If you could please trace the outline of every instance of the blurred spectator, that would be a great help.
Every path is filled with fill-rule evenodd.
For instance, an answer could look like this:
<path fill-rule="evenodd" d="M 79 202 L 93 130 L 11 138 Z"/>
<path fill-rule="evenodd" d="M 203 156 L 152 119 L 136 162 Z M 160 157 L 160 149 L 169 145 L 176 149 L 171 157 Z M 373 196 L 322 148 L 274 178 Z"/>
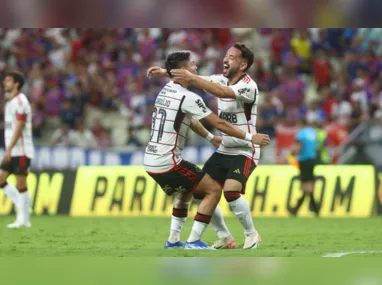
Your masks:
<path fill-rule="evenodd" d="M 331 49 L 330 44 L 327 37 L 327 29 L 317 29 L 317 38 L 314 39 L 312 45 L 312 51 L 314 55 L 318 50 L 321 50 L 326 53 L 329 53 Z"/>
<path fill-rule="evenodd" d="M 325 87 L 321 89 L 319 93 L 320 101 L 321 99 L 322 108 L 325 114 L 325 116 L 329 122 L 332 121 L 332 110 L 333 106 L 336 101 L 335 95 L 334 94 L 334 90 L 329 87 Z"/>
<path fill-rule="evenodd" d="M 331 71 L 332 69 L 331 64 L 328 58 L 323 49 L 318 49 L 314 57 L 312 62 L 313 72 L 318 89 L 320 89 L 323 87 L 329 86 L 331 82 Z"/>
<path fill-rule="evenodd" d="M 93 148 L 97 147 L 97 143 L 96 139 L 94 135 L 89 129 L 85 128 L 84 124 L 81 120 L 77 120 L 76 125 L 76 127 L 74 131 L 70 131 L 69 136 L 70 142 L 75 146 L 83 147 L 88 148 Z"/>
<path fill-rule="evenodd" d="M 296 123 L 299 118 L 299 113 L 302 106 L 304 102 L 305 94 L 305 85 L 303 81 L 297 76 L 297 72 L 293 69 L 287 69 L 282 75 L 282 81 L 280 85 L 277 89 L 280 98 L 285 108 L 286 116 L 295 116 Z"/>
<path fill-rule="evenodd" d="M 301 64 L 300 68 L 303 73 L 310 73 L 310 58 L 312 49 L 312 45 L 311 41 L 309 37 L 309 33 L 307 29 L 303 29 L 299 31 L 299 32 L 291 41 L 291 48 L 295 51 L 295 55 L 301 59 Z"/>
<path fill-rule="evenodd" d="M 168 79 L 147 79 L 145 75 L 148 67 L 154 65 L 162 65 L 168 53 L 182 49 L 190 50 L 202 76 L 221 72 L 223 56 L 234 41 L 239 40 L 249 45 L 255 52 L 255 64 L 247 73 L 255 79 L 265 103 L 259 106 L 258 129 L 272 134 L 283 141 L 277 143 L 283 150 L 277 150 L 278 160 L 282 161 L 281 151 L 287 150 L 296 122 L 304 116 L 320 119 L 329 132 L 332 147 L 337 148 L 346 139 L 348 132 L 362 120 L 375 117 L 382 109 L 382 28 L 278 29 L 226 28 L 222 29 L 122 28 L 103 29 L 81 28 L 53 28 L 49 29 L 0 29 L 0 74 L 4 75 L 6 70 L 17 68 L 26 73 L 26 83 L 22 90 L 32 102 L 34 134 L 38 144 L 48 144 L 50 138 L 57 144 L 71 144 L 95 147 L 124 146 L 141 147 L 145 145 L 149 137 L 153 104 L 159 89 L 166 83 Z M 216 111 L 216 99 L 203 92 L 198 91 L 212 109 Z M 70 124 L 69 128 L 76 126 L 75 121 L 79 118 L 90 125 L 76 127 L 74 131 L 67 131 L 63 124 Z M 332 139 L 339 128 L 342 134 L 340 139 Z M 69 137 L 75 138 L 76 142 L 69 141 Z M 94 135 L 86 127 L 93 128 Z M 283 120 L 276 120 L 281 116 Z"/>
<path fill-rule="evenodd" d="M 358 102 L 360 105 L 360 107 L 362 112 L 361 116 L 363 114 L 367 117 L 369 105 L 368 102 L 367 94 L 365 90 L 365 82 L 363 79 L 359 78 L 357 78 L 354 82 L 354 91 L 351 95 L 351 100 L 354 104 L 354 102 Z"/>
<path fill-rule="evenodd" d="M 62 108 L 60 114 L 61 119 L 63 123 L 69 126 L 70 128 L 74 128 L 76 120 L 77 120 L 80 115 L 80 114 L 73 106 L 72 102 L 68 100 L 67 100 L 62 103 Z"/>
<path fill-rule="evenodd" d="M 352 112 L 353 109 L 351 104 L 347 101 L 340 95 L 336 95 L 336 101 L 333 105 L 331 113 L 331 117 L 339 124 L 344 126 L 348 126 L 349 122 Z"/>
<path fill-rule="evenodd" d="M 271 42 L 271 54 L 272 68 L 276 67 L 276 66 L 281 64 L 281 55 L 286 43 L 286 39 L 282 33 L 282 29 L 273 29 L 273 32 Z"/>
<path fill-rule="evenodd" d="M 269 94 L 264 94 L 264 100 L 263 105 L 259 106 L 257 122 L 257 128 L 258 132 L 266 134 L 268 134 L 272 140 L 275 138 L 275 127 L 277 124 L 281 116 L 281 113 L 279 109 L 273 102 L 273 98 L 272 94 L 267 93 Z"/>
<path fill-rule="evenodd" d="M 107 130 L 103 130 L 100 134 L 98 138 L 97 139 L 97 147 L 101 149 L 108 148 L 111 146 L 111 141 L 110 136 Z"/>
<path fill-rule="evenodd" d="M 325 112 L 321 106 L 320 105 L 320 101 L 313 101 L 309 106 L 307 111 L 305 117 L 308 122 L 316 122 L 321 124 L 322 123 L 326 121 L 326 116 Z"/>
<path fill-rule="evenodd" d="M 41 137 L 44 125 L 45 116 L 44 115 L 43 108 L 43 104 L 41 103 L 32 102 L 31 106 L 32 110 L 32 119 L 33 137 L 35 138 L 39 138 Z"/>
<path fill-rule="evenodd" d="M 51 138 L 50 145 L 55 146 L 68 146 L 72 145 L 71 139 L 69 134 L 70 130 L 68 125 L 62 125 L 62 127 L 56 130 L 53 134 Z"/>
<path fill-rule="evenodd" d="M 363 119 L 363 112 L 360 101 L 353 101 L 352 104 L 352 110 L 350 122 L 349 128 L 350 126 L 350 131 L 354 130 L 362 121 Z"/>

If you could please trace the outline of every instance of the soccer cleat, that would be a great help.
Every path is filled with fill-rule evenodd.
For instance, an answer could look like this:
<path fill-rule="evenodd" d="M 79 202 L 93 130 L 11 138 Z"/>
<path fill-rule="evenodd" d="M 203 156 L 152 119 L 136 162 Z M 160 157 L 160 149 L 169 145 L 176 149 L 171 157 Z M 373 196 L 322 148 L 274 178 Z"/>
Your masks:
<path fill-rule="evenodd" d="M 7 228 L 12 229 L 24 227 L 30 228 L 31 227 L 31 223 L 28 221 L 25 223 L 21 222 L 17 220 L 15 222 L 7 225 Z"/>
<path fill-rule="evenodd" d="M 165 249 L 178 248 L 184 248 L 184 243 L 183 243 L 180 241 L 178 241 L 174 243 L 172 243 L 168 241 L 167 240 L 164 247 Z"/>
<path fill-rule="evenodd" d="M 231 236 L 227 236 L 229 237 L 222 238 L 216 241 L 212 246 L 213 248 L 218 249 L 232 249 L 236 247 L 236 243 L 235 239 Z"/>
<path fill-rule="evenodd" d="M 248 235 L 245 237 L 245 241 L 243 249 L 256 249 L 261 242 L 261 238 L 259 234 L 256 231 L 255 233 Z"/>
<path fill-rule="evenodd" d="M 215 248 L 211 247 L 210 247 L 205 243 L 200 240 L 196 240 L 198 241 L 190 242 L 186 242 L 186 243 L 184 248 L 188 250 L 215 250 Z"/>

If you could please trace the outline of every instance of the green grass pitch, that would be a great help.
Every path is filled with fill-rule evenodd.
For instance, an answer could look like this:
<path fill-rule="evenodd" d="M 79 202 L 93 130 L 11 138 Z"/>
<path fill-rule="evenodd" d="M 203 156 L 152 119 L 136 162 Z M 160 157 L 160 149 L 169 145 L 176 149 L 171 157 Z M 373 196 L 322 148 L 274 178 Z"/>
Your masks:
<path fill-rule="evenodd" d="M 13 217 L 0 217 L 0 257 L 18 257 L 22 256 L 35 257 L 187 257 L 191 256 L 200 257 L 320 257 L 329 253 L 353 252 L 364 251 L 364 253 L 346 255 L 348 256 L 382 256 L 382 219 L 377 217 L 362 219 L 327 219 L 313 218 L 269 219 L 263 218 L 255 219 L 255 224 L 262 237 L 263 242 L 257 250 L 244 250 L 240 248 L 231 250 L 204 251 L 164 250 L 163 246 L 168 236 L 169 230 L 170 218 L 91 218 L 49 217 L 32 217 L 33 228 L 28 229 L 8 230 L 6 224 L 13 221 Z M 244 239 L 242 229 L 238 221 L 234 218 L 229 218 L 226 222 L 241 248 Z M 186 239 L 190 231 L 193 219 L 189 216 L 182 234 L 182 241 Z M 215 233 L 208 227 L 203 239 L 210 244 L 215 241 Z"/>

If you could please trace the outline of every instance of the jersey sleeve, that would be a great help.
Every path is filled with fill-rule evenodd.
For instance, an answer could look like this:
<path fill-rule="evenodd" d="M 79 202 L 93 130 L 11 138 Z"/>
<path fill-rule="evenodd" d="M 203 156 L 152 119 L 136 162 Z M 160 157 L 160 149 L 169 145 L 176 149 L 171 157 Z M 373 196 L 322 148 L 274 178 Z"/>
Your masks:
<path fill-rule="evenodd" d="M 189 114 L 196 117 L 199 121 L 200 120 L 211 114 L 212 112 L 206 105 L 202 98 L 199 96 L 195 94 L 190 92 L 190 93 L 185 94 L 185 98 L 182 104 L 182 112 Z"/>
<path fill-rule="evenodd" d="M 28 111 L 28 104 L 26 102 L 22 101 L 21 101 L 17 103 L 16 108 L 16 120 L 20 121 L 24 121 L 24 123 L 27 119 Z"/>
<path fill-rule="evenodd" d="M 239 82 L 234 85 L 230 86 L 229 86 L 234 92 L 237 99 L 242 101 L 246 103 L 251 103 L 255 102 L 258 91 L 257 84 L 253 81 L 249 83 L 245 82 L 241 79 Z"/>

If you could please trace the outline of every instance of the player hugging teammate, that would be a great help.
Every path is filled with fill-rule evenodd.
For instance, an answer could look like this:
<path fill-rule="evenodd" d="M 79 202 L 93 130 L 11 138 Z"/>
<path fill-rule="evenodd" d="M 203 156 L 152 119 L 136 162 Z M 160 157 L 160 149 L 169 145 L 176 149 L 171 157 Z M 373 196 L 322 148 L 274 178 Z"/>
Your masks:
<path fill-rule="evenodd" d="M 218 109 L 219 117 L 245 132 L 256 135 L 256 121 L 258 96 L 259 92 L 256 84 L 246 72 L 254 62 L 254 54 L 243 44 L 237 43 L 228 50 L 223 61 L 223 74 L 206 77 L 201 77 L 184 68 L 171 70 L 174 81 L 180 81 L 190 86 L 202 89 L 218 98 Z M 260 146 L 269 143 L 269 137 L 267 137 L 267 143 L 263 144 L 235 137 L 222 130 L 222 142 L 218 149 L 208 160 L 205 164 L 203 171 L 219 184 L 219 188 L 223 190 L 224 196 L 243 227 L 245 236 L 244 249 L 255 249 L 261 241 L 260 236 L 254 226 L 249 205 L 241 195 L 245 193 L 245 186 L 248 179 L 256 167 L 260 157 Z M 236 246 L 236 242 L 225 224 L 220 207 L 217 205 L 211 220 L 211 225 L 217 234 L 219 239 L 214 243 L 213 248 L 232 248 Z M 159 67 L 151 67 L 148 71 L 148 76 L 167 76 L 167 71 Z M 201 199 L 206 198 L 198 193 L 194 193 L 194 198 Z"/>

